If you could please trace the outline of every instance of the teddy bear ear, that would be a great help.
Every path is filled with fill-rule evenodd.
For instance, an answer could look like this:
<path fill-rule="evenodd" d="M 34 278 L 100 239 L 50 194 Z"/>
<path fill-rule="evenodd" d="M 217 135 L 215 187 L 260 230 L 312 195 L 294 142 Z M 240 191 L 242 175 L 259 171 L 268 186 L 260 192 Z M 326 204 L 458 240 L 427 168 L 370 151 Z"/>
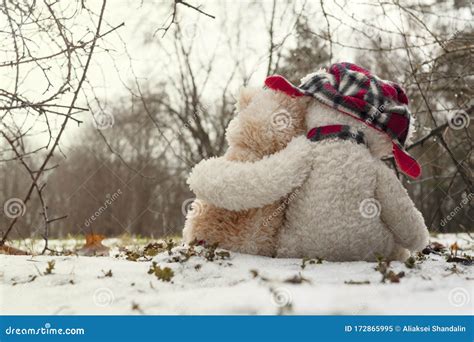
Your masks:
<path fill-rule="evenodd" d="M 257 88 L 246 87 L 242 87 L 240 90 L 239 97 L 237 104 L 237 110 L 240 111 L 244 109 L 248 106 L 256 92 L 257 92 Z"/>

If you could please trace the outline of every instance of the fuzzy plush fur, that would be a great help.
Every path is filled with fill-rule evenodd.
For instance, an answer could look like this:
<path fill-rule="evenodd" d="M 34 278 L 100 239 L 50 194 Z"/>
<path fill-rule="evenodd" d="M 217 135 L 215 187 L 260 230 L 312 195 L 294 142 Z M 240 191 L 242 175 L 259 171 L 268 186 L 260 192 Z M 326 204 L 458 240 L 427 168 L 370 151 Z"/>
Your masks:
<path fill-rule="evenodd" d="M 275 170 L 284 178 L 288 173 L 298 175 L 309 172 L 303 157 L 309 153 L 309 149 L 299 149 L 299 144 L 294 142 L 287 145 L 293 137 L 300 136 L 300 141 L 305 130 L 305 113 L 307 105 L 307 99 L 295 100 L 283 94 L 267 89 L 242 89 L 238 105 L 238 114 L 229 124 L 226 134 L 229 148 L 224 157 L 210 159 L 202 162 L 193 169 L 188 182 L 198 198 L 194 204 L 195 209 L 188 214 L 183 232 L 184 242 L 189 243 L 194 240 L 203 240 L 207 243 L 218 243 L 219 247 L 239 252 L 263 255 L 275 255 L 278 235 L 283 222 L 286 205 L 285 199 L 280 196 L 272 200 L 265 196 L 259 196 L 259 189 L 255 188 L 248 192 L 251 196 L 246 195 L 245 188 L 240 188 L 229 192 L 213 193 L 209 198 L 217 198 L 226 205 L 213 206 L 206 195 L 216 187 L 214 180 L 219 178 L 223 168 L 234 182 L 245 179 L 251 188 L 256 175 L 245 173 L 253 165 L 270 170 Z M 279 169 L 285 162 L 285 156 L 280 157 L 279 151 L 285 148 L 296 155 L 300 155 L 295 164 L 290 163 Z M 303 178 L 297 176 L 294 181 L 288 180 L 284 186 L 287 194 L 302 184 Z M 268 182 L 265 189 L 261 189 L 265 194 L 270 189 L 282 187 L 278 182 Z M 238 204 L 243 198 L 247 199 L 246 207 Z M 255 179 L 258 184 L 263 179 Z M 268 156 L 275 153 L 270 160 Z"/>
<path fill-rule="evenodd" d="M 233 167 L 225 163 L 212 165 L 213 186 L 209 186 L 202 178 L 198 181 L 191 178 L 190 183 L 194 190 L 212 204 L 222 208 L 250 209 L 265 204 L 260 199 L 267 198 L 271 201 L 289 196 L 289 184 L 302 184 L 287 203 L 284 225 L 279 235 L 278 257 L 317 257 L 334 261 L 375 260 L 379 255 L 392 260 L 403 260 L 409 255 L 409 251 L 418 251 L 428 243 L 428 232 L 421 214 L 415 207 L 396 175 L 379 158 L 391 153 L 391 143 L 386 136 L 356 120 L 316 101 L 312 101 L 308 108 L 306 117 L 307 129 L 332 124 L 345 124 L 365 132 L 368 147 L 350 141 L 328 140 L 313 142 L 306 140 L 295 140 L 293 145 L 264 160 L 251 163 L 233 163 Z M 309 172 L 302 166 L 293 173 L 282 174 L 278 168 L 269 168 L 265 164 L 272 165 L 273 160 L 284 159 L 286 164 L 299 165 L 301 157 L 311 167 Z M 204 166 L 199 171 L 201 177 L 206 178 L 206 172 L 212 172 Z M 240 175 L 253 175 L 247 178 L 235 178 L 235 171 L 238 167 Z M 295 150 L 308 151 L 308 154 L 294 154 Z M 281 184 L 279 188 L 270 184 Z M 254 197 L 259 198 L 255 202 L 251 201 Z"/>

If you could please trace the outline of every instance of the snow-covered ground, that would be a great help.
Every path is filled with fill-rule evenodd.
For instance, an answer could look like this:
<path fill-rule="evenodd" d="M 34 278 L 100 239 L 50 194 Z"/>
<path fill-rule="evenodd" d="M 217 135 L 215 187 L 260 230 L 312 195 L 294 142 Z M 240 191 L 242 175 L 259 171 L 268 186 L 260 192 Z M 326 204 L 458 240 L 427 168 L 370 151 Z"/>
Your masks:
<path fill-rule="evenodd" d="M 126 256 L 119 240 L 105 240 L 104 244 L 111 246 L 110 257 L 65 256 L 18 256 L 0 255 L 0 314 L 409 314 L 446 314 L 453 315 L 473 313 L 474 266 L 448 262 L 445 255 L 429 254 L 417 259 L 413 268 L 407 267 L 404 263 L 394 262 L 390 264 L 386 274 L 393 270 L 392 279 L 397 278 L 396 274 L 402 271 L 406 274 L 393 284 L 389 279 L 382 283 L 382 273 L 376 269 L 377 263 L 359 262 L 342 263 L 307 261 L 303 269 L 301 259 L 276 259 L 231 253 L 197 246 L 191 249 L 179 246 L 167 251 L 161 251 L 155 256 L 141 257 L 136 261 L 126 260 Z M 465 253 L 471 255 L 473 247 L 472 241 L 466 234 L 433 236 L 432 240 L 448 246 L 455 242 L 463 249 L 458 255 Z M 143 246 L 133 246 L 128 251 L 135 250 L 138 254 L 129 253 L 128 259 L 132 259 L 143 254 Z M 46 268 L 54 261 L 51 273 L 47 275 Z M 56 245 L 66 243 L 55 241 Z"/>

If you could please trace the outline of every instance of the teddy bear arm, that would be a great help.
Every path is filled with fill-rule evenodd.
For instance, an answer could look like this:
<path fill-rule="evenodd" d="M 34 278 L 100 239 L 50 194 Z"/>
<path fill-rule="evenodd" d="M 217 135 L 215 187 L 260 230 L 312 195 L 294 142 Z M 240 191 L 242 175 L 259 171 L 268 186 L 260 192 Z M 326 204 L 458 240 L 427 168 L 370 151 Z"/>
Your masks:
<path fill-rule="evenodd" d="M 429 234 L 422 215 L 417 209 L 408 194 L 406 190 L 396 176 L 394 172 L 381 162 L 378 169 L 376 193 L 376 199 L 380 202 L 381 208 L 381 218 L 394 235 L 396 241 L 402 246 L 412 251 L 417 251 L 422 249 L 428 244 Z"/>
<path fill-rule="evenodd" d="M 254 162 L 247 162 L 229 161 L 222 157 L 205 160 L 195 166 L 188 179 L 188 184 L 197 197 L 215 206 L 230 210 L 244 210 L 261 207 L 275 202 L 291 192 L 296 188 L 302 185 L 311 167 L 310 159 L 311 149 L 311 144 L 305 137 L 301 136 L 293 139 L 283 150 Z"/>

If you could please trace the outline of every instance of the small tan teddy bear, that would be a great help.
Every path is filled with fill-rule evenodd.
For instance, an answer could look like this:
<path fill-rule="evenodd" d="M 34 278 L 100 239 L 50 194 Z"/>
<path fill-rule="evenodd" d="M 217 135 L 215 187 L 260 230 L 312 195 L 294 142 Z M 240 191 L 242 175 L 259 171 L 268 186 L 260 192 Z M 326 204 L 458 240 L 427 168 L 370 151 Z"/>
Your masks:
<path fill-rule="evenodd" d="M 232 163 L 238 161 L 241 166 L 258 161 L 263 167 L 271 169 L 273 173 L 284 175 L 301 169 L 305 158 L 298 158 L 298 163 L 286 163 L 284 158 L 274 154 L 285 148 L 300 156 L 307 154 L 310 150 L 298 148 L 297 140 L 303 140 L 306 127 L 305 116 L 308 100 L 304 98 L 296 99 L 269 89 L 245 88 L 241 90 L 237 106 L 238 114 L 229 124 L 226 131 L 226 137 L 229 147 L 224 156 L 206 161 L 206 165 L 212 169 L 212 163 L 219 165 L 219 171 L 228 163 L 234 178 L 239 180 L 239 168 Z M 283 219 L 286 204 L 285 197 L 269 205 L 265 198 L 250 197 L 245 194 L 245 188 L 242 194 L 252 205 L 252 209 L 237 211 L 216 207 L 206 202 L 206 198 L 197 198 L 192 205 L 193 209 L 188 212 L 183 232 L 184 242 L 203 241 L 207 244 L 217 243 L 219 247 L 238 252 L 270 256 L 275 255 L 277 238 Z M 206 187 L 211 191 L 212 186 L 200 184 L 199 179 L 213 179 L 207 170 L 205 178 L 200 172 L 199 165 L 193 169 L 187 183 Z M 301 184 L 291 183 L 284 186 L 289 193 Z M 279 183 L 273 184 L 269 183 L 268 187 L 281 188 Z M 259 189 L 253 189 L 248 193 L 253 193 Z M 273 155 L 270 164 L 268 156 Z"/>

